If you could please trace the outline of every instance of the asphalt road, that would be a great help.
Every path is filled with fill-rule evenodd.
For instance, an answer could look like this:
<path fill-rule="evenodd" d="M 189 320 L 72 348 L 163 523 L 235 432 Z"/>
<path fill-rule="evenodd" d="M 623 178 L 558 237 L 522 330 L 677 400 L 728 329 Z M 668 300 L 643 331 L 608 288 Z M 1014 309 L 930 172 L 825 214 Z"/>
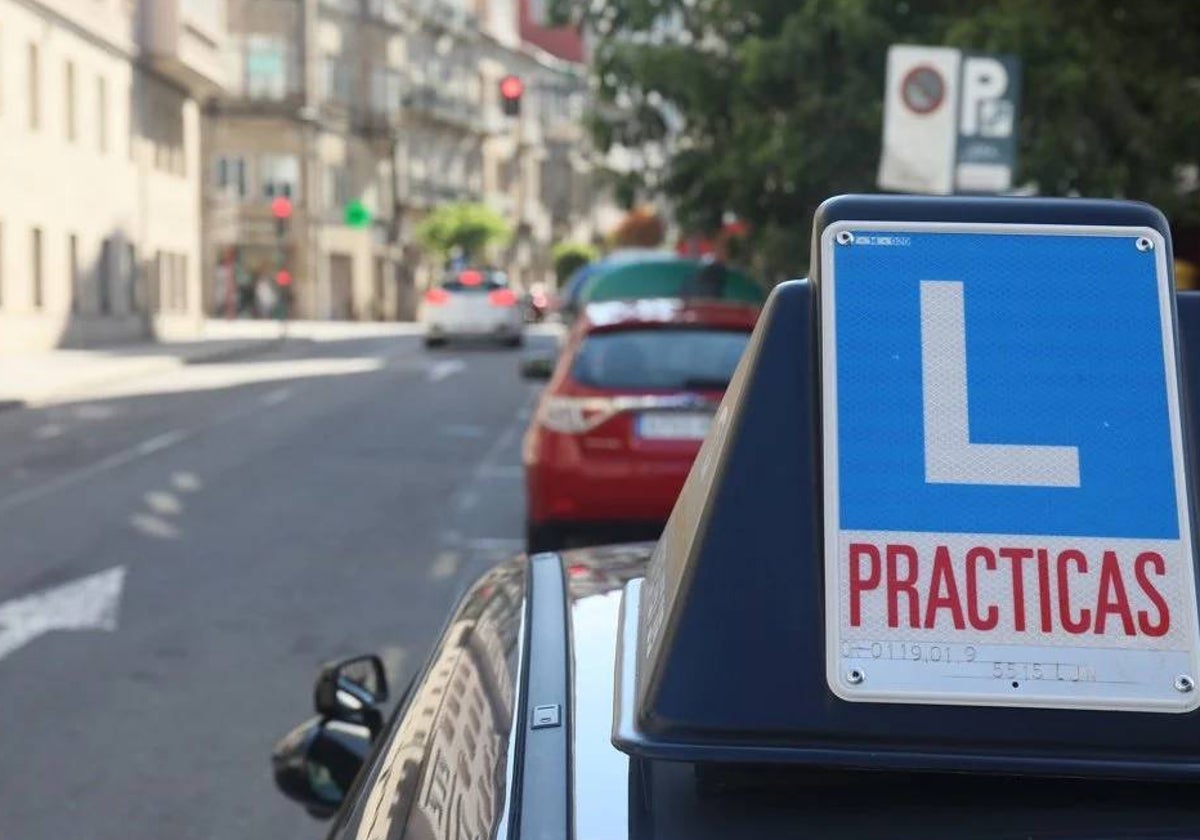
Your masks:
<path fill-rule="evenodd" d="M 412 335 L 288 345 L 263 357 L 231 363 L 190 366 L 176 373 L 119 384 L 84 401 L 0 415 L 0 839 L 320 838 L 324 827 L 274 792 L 268 756 L 276 737 L 311 714 L 311 682 L 320 661 L 366 651 L 382 652 L 394 683 L 403 684 L 423 659 L 458 591 L 495 559 L 521 549 L 524 508 L 519 445 L 537 390 L 517 377 L 517 352 L 483 347 L 427 352 Z M 62 620 L 62 613 L 96 611 L 91 588 L 55 599 L 29 597 L 108 569 L 107 583 L 123 584 L 115 614 Z M 65 628 L 41 633 L 36 612 L 52 601 Z"/>

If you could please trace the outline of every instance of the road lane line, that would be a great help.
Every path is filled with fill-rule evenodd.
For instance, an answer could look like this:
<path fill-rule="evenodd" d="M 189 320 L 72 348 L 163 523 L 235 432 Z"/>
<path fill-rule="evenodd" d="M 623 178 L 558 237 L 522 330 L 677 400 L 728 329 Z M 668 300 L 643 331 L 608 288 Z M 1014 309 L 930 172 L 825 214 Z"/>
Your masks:
<path fill-rule="evenodd" d="M 194 433 L 181 430 L 174 430 L 146 440 L 127 449 L 113 454 L 77 471 L 63 475 L 46 483 L 0 498 L 0 515 L 17 508 L 88 480 L 107 472 L 174 446 L 185 440 Z"/>
<path fill-rule="evenodd" d="M 291 389 L 287 387 L 283 387 L 270 391 L 261 398 L 261 402 L 267 406 L 273 406 L 281 404 L 290 398 L 291 394 Z"/>
<path fill-rule="evenodd" d="M 429 569 L 429 577 L 434 580 L 444 580 L 453 576 L 459 567 L 460 560 L 459 556 L 456 552 L 448 551 L 443 551 L 436 559 Z"/>
<path fill-rule="evenodd" d="M 439 382 L 444 380 L 463 371 L 466 367 L 466 363 L 461 360 L 452 359 L 437 362 L 428 369 L 427 377 L 430 382 Z"/>

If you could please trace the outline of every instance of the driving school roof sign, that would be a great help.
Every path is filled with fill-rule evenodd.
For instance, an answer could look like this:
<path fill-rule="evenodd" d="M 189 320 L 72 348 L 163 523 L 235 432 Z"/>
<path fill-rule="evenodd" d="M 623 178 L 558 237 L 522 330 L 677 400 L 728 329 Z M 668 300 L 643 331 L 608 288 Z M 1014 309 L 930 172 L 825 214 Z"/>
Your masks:
<path fill-rule="evenodd" d="M 1198 707 L 1196 598 L 1167 242 L 1153 227 L 892 221 L 840 221 L 825 228 L 820 237 L 820 286 L 827 673 L 830 690 L 845 700 L 1182 712 Z"/>

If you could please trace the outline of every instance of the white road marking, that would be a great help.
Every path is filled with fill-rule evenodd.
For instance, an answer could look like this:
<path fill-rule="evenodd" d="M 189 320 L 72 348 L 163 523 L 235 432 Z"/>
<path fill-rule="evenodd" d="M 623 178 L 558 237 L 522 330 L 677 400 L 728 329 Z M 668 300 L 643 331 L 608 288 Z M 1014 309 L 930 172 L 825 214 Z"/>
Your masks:
<path fill-rule="evenodd" d="M 144 513 L 135 513 L 129 520 L 131 526 L 144 535 L 160 539 L 177 539 L 180 533 L 177 527 L 168 521 L 153 515 Z"/>
<path fill-rule="evenodd" d="M 112 631 L 116 629 L 118 610 L 126 572 L 125 567 L 119 566 L 48 589 L 0 604 L 0 660 L 42 635 L 55 630 L 91 630 Z"/>
<path fill-rule="evenodd" d="M 271 406 L 278 405 L 289 399 L 291 395 L 291 388 L 283 387 L 271 391 L 264 395 L 261 400 L 264 405 Z"/>
<path fill-rule="evenodd" d="M 196 475 L 190 472 L 177 472 L 172 475 L 171 480 L 172 486 L 176 489 L 182 492 L 194 492 L 202 488 L 202 483 Z"/>
<path fill-rule="evenodd" d="M 443 551 L 436 559 L 429 569 L 429 577 L 434 580 L 444 580 L 452 576 L 458 569 L 460 560 L 459 556 L 456 552 L 448 551 Z"/>
<path fill-rule="evenodd" d="M 172 447 L 186 438 L 189 434 L 182 430 L 172 430 L 142 442 L 135 447 L 135 451 L 141 455 L 149 455 Z"/>
<path fill-rule="evenodd" d="M 65 430 L 61 424 L 53 423 L 48 423 L 40 426 L 35 430 L 33 435 L 36 440 L 50 440 L 62 436 Z"/>
<path fill-rule="evenodd" d="M 442 381 L 451 376 L 458 374 L 466 368 L 466 364 L 461 360 L 452 359 L 440 361 L 432 365 L 428 370 L 427 377 L 429 381 L 434 382 Z"/>
<path fill-rule="evenodd" d="M 191 433 L 180 430 L 174 430 L 149 439 L 125 450 L 118 452 L 79 470 L 61 476 L 46 483 L 0 498 L 0 514 L 4 513 L 95 477 L 109 471 L 133 462 L 176 445 L 189 437 Z"/>
<path fill-rule="evenodd" d="M 154 512 L 161 515 L 176 515 L 182 512 L 183 506 L 179 498 L 171 493 L 163 491 L 152 491 L 145 494 L 144 498 L 147 505 Z"/>

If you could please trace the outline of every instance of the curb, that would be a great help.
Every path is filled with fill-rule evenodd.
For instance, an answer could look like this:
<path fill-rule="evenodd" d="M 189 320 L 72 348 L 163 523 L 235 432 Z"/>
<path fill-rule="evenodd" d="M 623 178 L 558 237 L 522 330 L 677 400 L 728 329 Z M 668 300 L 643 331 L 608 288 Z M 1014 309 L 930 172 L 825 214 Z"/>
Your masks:
<path fill-rule="evenodd" d="M 223 362 L 249 358 L 275 350 L 280 349 L 298 340 L 280 337 L 270 339 L 250 340 L 244 345 L 216 350 L 210 353 L 200 353 L 182 360 L 182 365 L 198 365 Z"/>

